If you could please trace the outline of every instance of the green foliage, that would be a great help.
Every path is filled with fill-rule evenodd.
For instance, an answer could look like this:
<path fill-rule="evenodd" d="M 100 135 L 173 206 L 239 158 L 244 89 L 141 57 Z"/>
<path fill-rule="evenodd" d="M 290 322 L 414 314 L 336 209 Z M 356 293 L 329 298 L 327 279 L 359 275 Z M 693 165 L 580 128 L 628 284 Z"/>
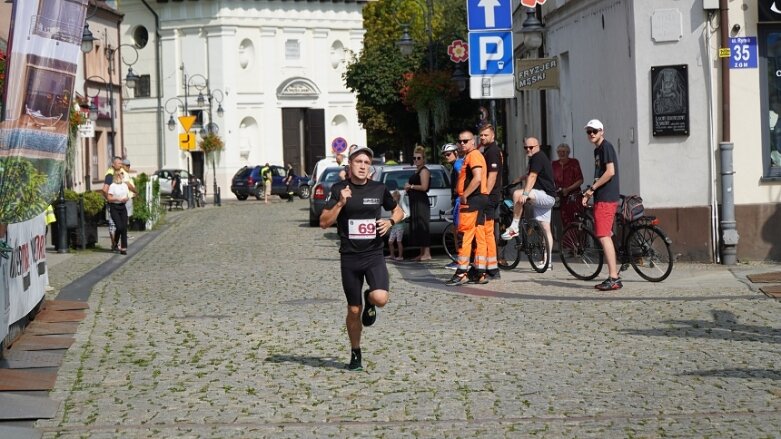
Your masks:
<path fill-rule="evenodd" d="M 22 157 L 14 156 L 0 159 L 0 185 L 2 185 L 2 198 L 0 198 L 0 223 L 13 223 L 27 220 L 43 212 L 50 202 L 44 199 L 41 192 L 47 181 L 47 176 L 39 172 L 30 160 Z"/>
<path fill-rule="evenodd" d="M 83 196 L 84 214 L 88 217 L 92 217 L 97 215 L 102 212 L 105 206 L 105 197 L 101 191 L 92 191 L 83 193 L 79 193 L 70 189 L 64 189 L 64 200 L 78 202 Z"/>
<path fill-rule="evenodd" d="M 153 181 L 151 203 L 146 198 L 146 189 L 150 182 L 149 175 L 142 173 L 135 178 L 136 188 L 138 192 L 138 196 L 134 199 L 133 208 L 133 214 L 131 219 L 141 221 L 147 223 L 150 219 L 154 221 L 162 215 L 163 210 L 159 202 L 159 182 L 156 180 Z"/>
<path fill-rule="evenodd" d="M 224 143 L 220 136 L 214 133 L 210 132 L 200 141 L 199 146 L 204 153 L 209 154 L 213 152 L 221 151 L 224 147 Z"/>
<path fill-rule="evenodd" d="M 429 98 L 421 98 L 420 102 L 427 102 L 419 112 L 418 105 L 405 105 L 400 91 L 405 87 L 404 74 L 412 72 L 418 75 L 429 70 L 429 34 L 426 28 L 426 0 L 396 0 L 390 1 L 369 2 L 363 11 L 365 33 L 363 51 L 349 63 L 343 77 L 346 87 L 357 94 L 357 109 L 359 121 L 367 131 L 368 143 L 378 152 L 403 149 L 409 156 L 415 143 L 422 138 L 430 142 L 426 129 L 429 120 L 434 122 L 436 132 L 450 132 L 475 125 L 478 102 L 470 100 L 467 93 L 451 92 L 449 88 L 443 96 L 442 89 L 428 90 L 419 89 L 420 94 L 427 94 Z M 439 0 L 430 2 L 433 9 L 430 47 L 434 58 L 435 71 L 430 73 L 438 78 L 446 78 L 449 82 L 454 65 L 449 59 L 446 48 L 454 38 L 467 39 L 465 3 L 461 0 Z M 402 24 L 409 24 L 409 32 L 416 44 L 413 54 L 407 58 L 401 56 L 395 44 L 402 36 Z"/>

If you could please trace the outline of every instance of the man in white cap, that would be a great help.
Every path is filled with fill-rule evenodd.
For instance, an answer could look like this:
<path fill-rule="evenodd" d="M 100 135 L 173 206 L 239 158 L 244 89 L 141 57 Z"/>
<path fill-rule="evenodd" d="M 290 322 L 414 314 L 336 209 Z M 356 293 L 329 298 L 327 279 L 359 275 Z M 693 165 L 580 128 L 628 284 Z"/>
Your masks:
<path fill-rule="evenodd" d="M 382 307 L 388 302 L 389 278 L 383 253 L 384 241 L 382 237 L 388 233 L 393 225 L 402 220 L 404 211 L 396 203 L 385 185 L 370 178 L 373 151 L 365 146 L 350 147 L 349 158 L 349 177 L 333 185 L 320 219 L 321 228 L 326 229 L 336 223 L 340 242 L 340 262 L 343 289 L 348 303 L 346 325 L 351 348 L 351 359 L 347 369 L 354 371 L 363 371 L 360 341 L 363 326 L 370 326 L 376 321 L 376 306 Z M 390 219 L 381 219 L 382 208 L 392 212 Z M 361 293 L 365 279 L 369 288 Z"/>
<path fill-rule="evenodd" d="M 604 126 L 598 119 L 592 119 L 584 127 L 589 140 L 595 147 L 594 153 L 595 165 L 594 181 L 583 194 L 582 204 L 586 206 L 590 197 L 594 199 L 594 231 L 602 246 L 609 271 L 609 278 L 594 287 L 602 291 L 610 291 L 622 288 L 622 282 L 618 273 L 616 253 L 612 238 L 612 231 L 614 219 L 620 197 L 618 162 L 618 158 L 613 145 L 604 138 Z"/>

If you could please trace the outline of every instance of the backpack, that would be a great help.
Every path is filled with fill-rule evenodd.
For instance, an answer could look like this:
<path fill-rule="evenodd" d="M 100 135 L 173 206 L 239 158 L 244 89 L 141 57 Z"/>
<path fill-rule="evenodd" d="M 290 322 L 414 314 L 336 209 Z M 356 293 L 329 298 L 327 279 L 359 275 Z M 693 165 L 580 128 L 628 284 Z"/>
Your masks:
<path fill-rule="evenodd" d="M 622 217 L 625 222 L 630 222 L 638 219 L 644 216 L 644 209 L 643 202 L 642 198 L 638 195 L 629 195 L 623 197 L 622 213 Z"/>

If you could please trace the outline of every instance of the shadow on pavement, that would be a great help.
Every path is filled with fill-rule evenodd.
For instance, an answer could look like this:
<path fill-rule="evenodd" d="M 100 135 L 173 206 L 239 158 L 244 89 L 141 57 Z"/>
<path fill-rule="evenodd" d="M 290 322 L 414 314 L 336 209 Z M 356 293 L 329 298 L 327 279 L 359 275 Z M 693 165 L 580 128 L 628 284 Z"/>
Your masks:
<path fill-rule="evenodd" d="M 327 368 L 345 369 L 346 363 L 329 358 L 289 355 L 273 355 L 268 357 L 267 357 L 265 361 L 273 363 L 298 363 L 305 366 Z"/>
<path fill-rule="evenodd" d="M 781 329 L 770 327 L 739 324 L 735 315 L 729 311 L 717 310 L 712 310 L 713 321 L 699 320 L 668 320 L 659 322 L 664 325 L 675 325 L 676 327 L 661 329 L 662 328 L 622 330 L 626 334 L 646 336 L 699 338 L 732 341 L 743 341 L 780 344 L 781 340 Z"/>

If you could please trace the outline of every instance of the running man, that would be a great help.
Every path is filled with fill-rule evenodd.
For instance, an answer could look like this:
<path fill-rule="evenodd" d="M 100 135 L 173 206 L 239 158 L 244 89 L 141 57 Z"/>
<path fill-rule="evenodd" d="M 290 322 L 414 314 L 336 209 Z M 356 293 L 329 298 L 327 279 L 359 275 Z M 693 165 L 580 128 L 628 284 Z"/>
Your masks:
<path fill-rule="evenodd" d="M 351 357 L 348 369 L 352 371 L 363 371 L 360 342 L 362 327 L 372 325 L 376 319 L 376 306 L 383 307 L 388 302 L 389 277 L 383 254 L 384 242 L 382 237 L 388 233 L 393 225 L 402 220 L 403 212 L 393 199 L 389 191 L 384 184 L 369 179 L 373 154 L 370 148 L 363 146 L 356 146 L 350 149 L 348 160 L 349 178 L 334 184 L 320 218 L 320 227 L 326 229 L 336 223 L 340 242 L 340 259 L 342 284 L 348 305 L 347 310 L 346 325 L 351 348 Z M 381 219 L 381 208 L 392 212 L 390 219 Z M 364 278 L 369 288 L 362 293 Z"/>

